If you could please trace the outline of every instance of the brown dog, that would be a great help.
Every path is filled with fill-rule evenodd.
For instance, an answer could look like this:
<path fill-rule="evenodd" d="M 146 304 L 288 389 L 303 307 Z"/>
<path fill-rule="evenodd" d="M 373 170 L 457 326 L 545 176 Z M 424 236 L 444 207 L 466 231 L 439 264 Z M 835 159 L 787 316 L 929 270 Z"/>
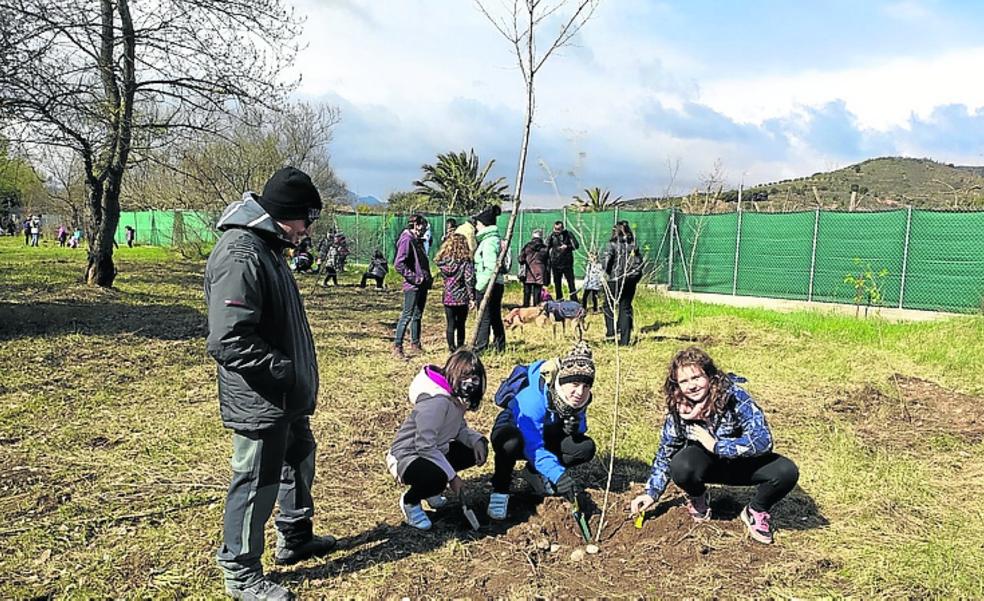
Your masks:
<path fill-rule="evenodd" d="M 535 323 L 541 327 L 547 323 L 547 317 L 542 306 L 536 306 L 532 307 L 519 307 L 511 309 L 503 319 L 503 324 L 511 330 L 529 323 Z"/>

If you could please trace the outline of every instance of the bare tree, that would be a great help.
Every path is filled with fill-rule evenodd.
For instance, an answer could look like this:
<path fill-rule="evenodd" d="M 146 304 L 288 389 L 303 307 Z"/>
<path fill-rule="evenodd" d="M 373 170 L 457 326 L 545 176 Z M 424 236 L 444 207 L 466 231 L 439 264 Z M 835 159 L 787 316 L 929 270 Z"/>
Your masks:
<path fill-rule="evenodd" d="M 0 0 L 0 116 L 7 134 L 30 147 L 46 146 L 71 149 L 81 159 L 87 193 L 89 253 L 85 276 L 89 285 L 112 286 L 116 272 L 112 257 L 124 174 L 132 163 L 153 147 L 168 145 L 189 132 L 213 131 L 217 117 L 237 104 L 276 104 L 294 83 L 278 83 L 281 72 L 289 66 L 298 48 L 293 44 L 302 23 L 278 0 L 161 0 L 144 4 L 125 0 Z"/>
<path fill-rule="evenodd" d="M 554 2 L 539 0 L 513 0 L 511 7 L 505 9 L 506 15 L 495 16 L 481 0 L 474 0 L 477 8 L 512 46 L 523 80 L 526 96 L 526 110 L 515 183 L 513 190 L 513 205 L 503 244 L 496 261 L 496 272 L 503 270 L 521 202 L 529 143 L 535 110 L 535 78 L 546 62 L 554 52 L 568 44 L 592 16 L 601 0 L 558 0 Z M 559 30 L 546 38 L 545 51 L 538 51 L 537 35 L 547 19 L 558 19 L 560 23 Z M 478 343 L 479 325 L 488 308 L 488 302 L 491 295 L 486 294 L 478 308 L 478 321 L 472 339 L 473 345 Z M 561 12 L 569 3 L 572 8 L 568 17 L 560 18 Z"/>

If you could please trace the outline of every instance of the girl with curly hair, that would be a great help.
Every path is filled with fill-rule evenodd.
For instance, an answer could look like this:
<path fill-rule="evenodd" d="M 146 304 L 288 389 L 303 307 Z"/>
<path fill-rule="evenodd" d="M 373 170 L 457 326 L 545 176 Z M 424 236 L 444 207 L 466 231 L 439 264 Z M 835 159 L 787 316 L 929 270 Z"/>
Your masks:
<path fill-rule="evenodd" d="M 688 512 L 695 521 L 701 522 L 712 518 L 707 483 L 757 487 L 751 502 L 741 510 L 740 517 L 752 538 L 766 545 L 773 542 L 770 510 L 793 489 L 798 479 L 798 469 L 792 461 L 772 451 L 773 439 L 763 412 L 748 393 L 737 384 L 746 380 L 720 371 L 708 354 L 695 346 L 676 353 L 670 364 L 664 385 L 667 413 L 662 430 L 660 445 L 655 457 L 645 491 L 631 502 L 632 514 L 643 512 L 653 507 L 671 480 L 686 493 Z"/>
<path fill-rule="evenodd" d="M 463 346 L 465 339 L 465 325 L 469 310 L 476 306 L 476 292 L 475 288 L 476 278 L 475 267 L 467 240 L 462 234 L 452 233 L 441 247 L 435 259 L 436 263 L 444 279 L 444 290 L 442 298 L 446 319 L 446 339 L 449 351 L 453 351 Z"/>

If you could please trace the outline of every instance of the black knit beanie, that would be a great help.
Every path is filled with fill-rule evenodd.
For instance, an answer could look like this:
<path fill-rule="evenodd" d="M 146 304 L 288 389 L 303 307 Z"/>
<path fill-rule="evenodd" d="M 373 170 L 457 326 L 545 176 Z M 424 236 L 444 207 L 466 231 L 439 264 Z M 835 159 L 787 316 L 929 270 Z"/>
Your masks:
<path fill-rule="evenodd" d="M 273 174 L 264 186 L 262 196 L 258 198 L 258 202 L 271 217 L 277 220 L 282 221 L 317 218 L 317 214 L 322 208 L 321 198 L 309 175 L 293 167 L 284 167 Z"/>
<path fill-rule="evenodd" d="M 491 226 L 496 224 L 496 220 L 499 215 L 501 215 L 501 208 L 496 205 L 490 205 L 473 217 L 476 221 L 486 226 Z"/>

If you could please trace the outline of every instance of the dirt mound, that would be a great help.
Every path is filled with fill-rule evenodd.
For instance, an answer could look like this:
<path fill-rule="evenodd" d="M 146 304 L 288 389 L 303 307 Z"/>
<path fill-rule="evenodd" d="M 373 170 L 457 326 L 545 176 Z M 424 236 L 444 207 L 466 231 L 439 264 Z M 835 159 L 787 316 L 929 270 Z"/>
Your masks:
<path fill-rule="evenodd" d="M 589 553 L 572 516 L 569 503 L 555 497 L 540 501 L 521 494 L 512 496 L 509 522 L 490 522 L 484 514 L 484 504 L 473 506 L 483 525 L 477 533 L 467 529 L 457 508 L 447 508 L 435 514 L 434 529 L 427 534 L 409 533 L 402 527 L 389 529 L 386 536 L 400 539 L 400 552 L 411 553 L 414 546 L 433 546 L 432 537 L 455 536 L 465 544 L 455 561 L 462 563 L 453 572 L 441 568 L 427 574 L 405 574 L 398 571 L 386 583 L 382 596 L 491 597 L 536 594 L 552 597 L 609 597 L 617 590 L 619 595 L 636 595 L 661 597 L 734 595 L 740 591 L 760 590 L 768 578 L 766 565 L 781 554 L 781 545 L 766 546 L 750 541 L 736 515 L 743 503 L 720 491 L 711 499 L 716 518 L 698 525 L 683 510 L 679 497 L 662 501 L 639 530 L 625 510 L 634 493 L 613 494 L 609 497 L 606 524 L 596 553 Z M 600 518 L 600 508 L 589 503 L 589 526 L 594 537 Z M 590 495 L 599 505 L 603 500 L 603 491 L 591 490 Z"/>
<path fill-rule="evenodd" d="M 972 443 L 984 440 L 984 398 L 967 395 L 943 388 L 934 382 L 895 373 L 888 381 L 887 393 L 869 383 L 859 388 L 847 391 L 829 406 L 832 410 L 848 417 L 856 426 L 858 432 L 867 442 L 895 449 L 920 449 L 932 438 L 946 435 L 956 437 L 962 441 Z"/>

